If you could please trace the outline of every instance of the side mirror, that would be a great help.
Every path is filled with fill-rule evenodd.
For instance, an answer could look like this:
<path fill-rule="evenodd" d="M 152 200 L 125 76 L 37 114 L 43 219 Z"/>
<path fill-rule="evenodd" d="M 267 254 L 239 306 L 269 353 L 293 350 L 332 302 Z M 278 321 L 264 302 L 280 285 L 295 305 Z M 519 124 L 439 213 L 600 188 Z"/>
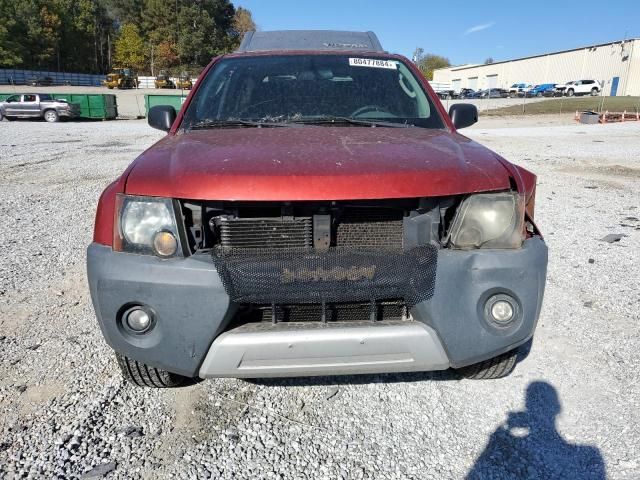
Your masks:
<path fill-rule="evenodd" d="M 453 104 L 449 110 L 449 115 L 455 128 L 458 129 L 464 128 L 475 124 L 478 120 L 478 112 L 475 105 L 471 104 L 459 103 L 461 104 Z"/>
<path fill-rule="evenodd" d="M 169 131 L 177 115 L 174 107 L 166 105 L 158 105 L 150 108 L 148 115 L 148 124 L 154 128 L 165 131 Z"/>

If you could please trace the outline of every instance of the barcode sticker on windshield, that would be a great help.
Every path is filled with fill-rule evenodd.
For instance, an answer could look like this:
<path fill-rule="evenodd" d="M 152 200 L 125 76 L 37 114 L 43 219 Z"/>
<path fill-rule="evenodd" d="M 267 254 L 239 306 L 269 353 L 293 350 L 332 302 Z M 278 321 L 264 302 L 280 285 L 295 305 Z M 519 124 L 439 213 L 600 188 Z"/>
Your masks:
<path fill-rule="evenodd" d="M 353 66 L 367 67 L 376 68 L 392 69 L 397 70 L 397 65 L 395 61 L 384 60 L 378 59 L 356 58 L 349 58 L 349 65 Z"/>

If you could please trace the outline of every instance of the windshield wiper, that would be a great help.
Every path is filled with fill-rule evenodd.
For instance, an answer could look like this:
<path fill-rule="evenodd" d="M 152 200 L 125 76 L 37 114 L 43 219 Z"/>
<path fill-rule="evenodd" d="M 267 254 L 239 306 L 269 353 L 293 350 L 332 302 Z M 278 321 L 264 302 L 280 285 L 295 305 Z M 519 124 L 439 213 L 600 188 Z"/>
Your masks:
<path fill-rule="evenodd" d="M 414 125 L 409 123 L 403 122 L 404 123 L 395 122 L 372 120 L 359 119 L 350 117 L 334 116 L 323 116 L 325 117 L 320 117 L 301 119 L 292 121 L 292 123 L 313 124 L 321 125 L 332 124 L 349 124 L 362 126 L 379 127 L 402 128 L 414 127 Z"/>
<path fill-rule="evenodd" d="M 234 119 L 230 119 L 226 120 L 203 120 L 193 124 L 188 128 L 193 129 L 227 128 L 242 127 L 251 127 L 255 128 L 270 127 L 284 127 L 291 126 L 286 123 L 278 122 L 257 121 Z"/>

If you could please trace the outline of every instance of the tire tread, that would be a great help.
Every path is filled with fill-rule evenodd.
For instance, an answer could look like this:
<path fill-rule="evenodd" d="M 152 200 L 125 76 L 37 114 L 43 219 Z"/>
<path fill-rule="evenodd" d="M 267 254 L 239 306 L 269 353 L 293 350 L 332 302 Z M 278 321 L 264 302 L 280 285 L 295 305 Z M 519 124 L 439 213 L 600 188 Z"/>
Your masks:
<path fill-rule="evenodd" d="M 116 352 L 117 361 L 123 376 L 126 381 L 140 387 L 155 388 L 172 388 L 180 386 L 186 382 L 187 378 L 183 376 L 162 370 L 145 364 L 132 359 L 122 354 Z"/>
<path fill-rule="evenodd" d="M 475 379 L 479 380 L 488 379 L 495 379 L 502 378 L 510 374 L 513 370 L 515 368 L 517 356 L 517 349 L 515 349 L 493 358 L 458 369 L 458 372 L 468 379 Z"/>

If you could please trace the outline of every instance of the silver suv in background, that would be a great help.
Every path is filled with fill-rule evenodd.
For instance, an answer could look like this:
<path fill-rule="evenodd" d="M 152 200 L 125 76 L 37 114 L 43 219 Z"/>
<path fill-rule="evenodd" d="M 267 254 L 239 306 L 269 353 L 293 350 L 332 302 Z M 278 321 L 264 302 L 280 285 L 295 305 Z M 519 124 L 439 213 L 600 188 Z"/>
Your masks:
<path fill-rule="evenodd" d="M 55 99 L 48 94 L 17 94 L 9 97 L 0 103 L 0 120 L 6 117 L 8 121 L 18 118 L 43 118 L 48 122 L 57 122 L 61 117 L 72 118 L 76 118 L 80 116 L 80 104 L 70 103 L 63 99 Z"/>

